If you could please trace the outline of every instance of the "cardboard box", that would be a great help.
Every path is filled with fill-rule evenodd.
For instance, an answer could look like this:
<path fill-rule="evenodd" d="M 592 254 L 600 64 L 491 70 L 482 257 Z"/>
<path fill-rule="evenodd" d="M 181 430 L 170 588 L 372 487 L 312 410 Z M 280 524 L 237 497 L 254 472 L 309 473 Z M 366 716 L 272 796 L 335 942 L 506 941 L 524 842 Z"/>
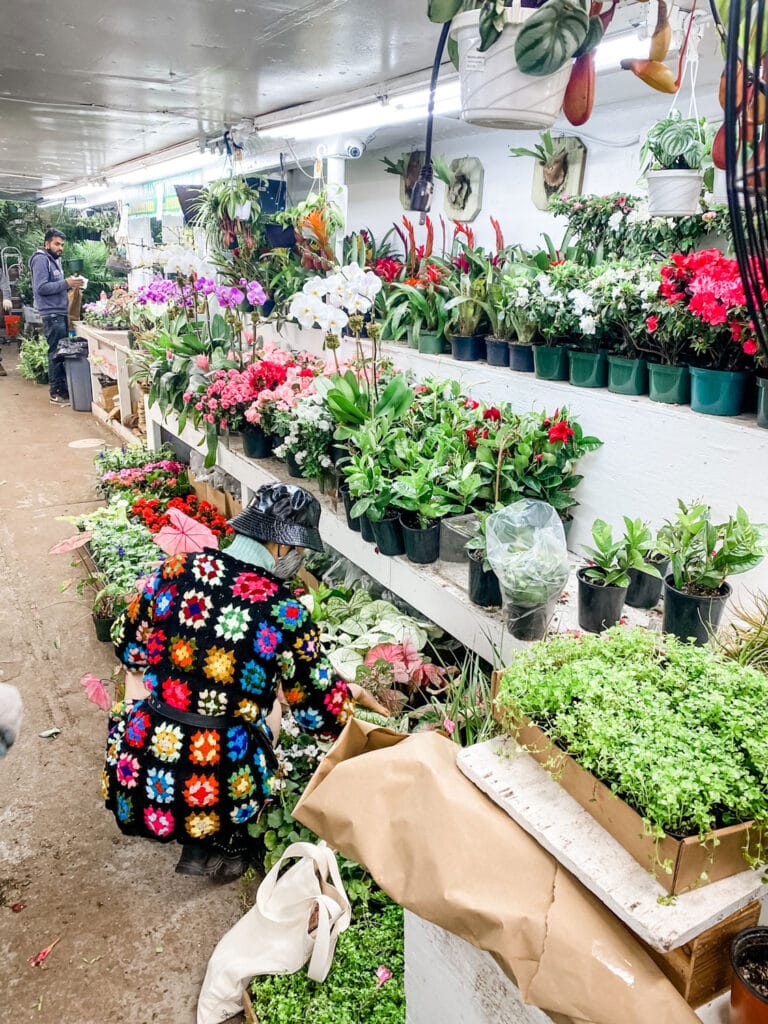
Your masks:
<path fill-rule="evenodd" d="M 229 492 L 225 492 L 226 502 L 226 515 L 229 520 L 242 511 L 242 501 Z"/>
<path fill-rule="evenodd" d="M 102 385 L 100 394 L 97 400 L 99 406 L 109 412 L 114 408 L 115 400 L 118 396 L 119 392 L 118 386 L 116 385 Z"/>
<path fill-rule="evenodd" d="M 499 712 L 495 705 L 501 673 L 494 673 L 492 683 L 492 697 L 494 704 L 494 716 L 563 787 L 635 860 L 654 875 L 661 886 L 670 894 L 679 894 L 742 872 L 748 868 L 743 852 L 748 843 L 753 853 L 759 847 L 759 836 L 751 821 L 712 832 L 706 845 L 696 836 L 678 839 L 668 835 L 660 841 L 646 835 L 642 817 L 607 787 L 556 746 L 545 733 L 524 716 L 511 720 Z M 671 861 L 671 874 L 661 868 L 661 863 Z M 715 846 L 711 841 L 714 837 L 719 843 Z"/>

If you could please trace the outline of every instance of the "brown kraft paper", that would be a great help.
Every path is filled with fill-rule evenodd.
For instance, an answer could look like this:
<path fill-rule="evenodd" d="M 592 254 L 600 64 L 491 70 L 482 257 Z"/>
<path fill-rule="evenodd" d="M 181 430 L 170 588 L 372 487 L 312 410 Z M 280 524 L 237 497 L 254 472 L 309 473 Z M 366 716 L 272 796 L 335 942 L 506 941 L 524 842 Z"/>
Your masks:
<path fill-rule="evenodd" d="M 459 772 L 456 762 L 457 746 L 434 731 L 407 736 L 352 720 L 313 776 L 293 815 L 344 855 L 367 867 L 379 886 L 400 905 L 489 952 L 520 989 L 523 1000 L 550 1013 L 559 1024 L 698 1024 L 698 1018 L 625 926 L 519 826 Z"/>

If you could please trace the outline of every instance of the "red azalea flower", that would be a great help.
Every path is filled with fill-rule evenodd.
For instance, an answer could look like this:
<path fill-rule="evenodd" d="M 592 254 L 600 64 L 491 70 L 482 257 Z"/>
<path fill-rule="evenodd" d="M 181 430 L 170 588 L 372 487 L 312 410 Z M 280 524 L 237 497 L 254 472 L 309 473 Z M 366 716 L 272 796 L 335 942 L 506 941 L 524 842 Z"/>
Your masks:
<path fill-rule="evenodd" d="M 478 428 L 469 428 L 465 430 L 465 434 L 468 443 L 470 447 L 475 448 L 477 447 L 477 442 Z"/>
<path fill-rule="evenodd" d="M 554 443 L 560 441 L 567 442 L 570 437 L 574 435 L 575 431 L 568 425 L 567 421 L 563 420 L 554 424 L 549 428 L 548 437 L 550 443 Z"/>
<path fill-rule="evenodd" d="M 649 316 L 646 321 L 646 326 L 649 333 L 654 333 L 657 329 L 659 320 L 658 316 Z"/>
<path fill-rule="evenodd" d="M 488 407 L 483 413 L 483 419 L 495 422 L 500 422 L 502 418 L 502 415 L 499 409 L 495 407 Z"/>
<path fill-rule="evenodd" d="M 742 348 L 745 354 L 750 355 L 754 355 L 758 352 L 758 347 L 757 342 L 753 339 L 749 339 L 743 343 Z"/>
<path fill-rule="evenodd" d="M 467 398 L 464 402 L 464 407 L 468 409 L 473 410 L 479 408 L 479 402 L 471 398 Z"/>

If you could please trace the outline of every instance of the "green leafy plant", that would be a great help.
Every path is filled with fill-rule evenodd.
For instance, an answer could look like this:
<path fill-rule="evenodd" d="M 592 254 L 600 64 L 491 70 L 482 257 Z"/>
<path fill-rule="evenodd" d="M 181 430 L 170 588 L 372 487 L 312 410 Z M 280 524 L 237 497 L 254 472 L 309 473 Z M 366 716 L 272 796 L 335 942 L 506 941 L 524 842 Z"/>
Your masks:
<path fill-rule="evenodd" d="M 752 524 L 741 505 L 725 522 L 718 524 L 712 523 L 712 510 L 706 503 L 700 502 L 689 505 L 679 499 L 677 517 L 665 522 L 658 535 L 658 549 L 670 558 L 674 588 L 690 595 L 712 595 L 720 593 L 727 577 L 748 571 L 758 566 L 768 552 L 768 524 Z"/>
<path fill-rule="evenodd" d="M 653 541 L 650 529 L 639 519 L 634 520 L 624 517 L 625 532 L 623 536 L 614 540 L 612 528 L 608 523 L 600 519 L 595 520 L 592 527 L 593 546 L 583 549 L 590 563 L 583 575 L 591 582 L 602 586 L 627 587 L 631 581 L 627 571 L 631 568 L 658 578 L 659 573 L 655 566 L 644 559 L 651 553 Z"/>
<path fill-rule="evenodd" d="M 700 170 L 705 166 L 711 149 L 711 139 L 704 118 L 684 118 L 679 110 L 675 109 L 666 117 L 655 123 L 648 132 L 641 150 L 641 158 L 645 163 L 644 169 L 687 170 Z"/>
<path fill-rule="evenodd" d="M 48 383 L 48 344 L 45 338 L 40 335 L 36 335 L 23 341 L 21 345 L 18 366 L 18 372 L 24 379 L 41 383 Z"/>
<path fill-rule="evenodd" d="M 461 274 L 457 284 L 449 283 L 448 287 L 454 291 L 454 297 L 447 302 L 445 308 L 450 314 L 450 323 L 453 334 L 466 337 L 484 333 L 482 326 L 489 313 L 489 307 L 486 301 L 486 283 L 483 277 L 472 279 L 469 274 Z"/>
<path fill-rule="evenodd" d="M 761 672 L 730 663 L 708 648 L 693 646 L 648 630 L 613 627 L 600 636 L 558 636 L 518 654 L 501 679 L 497 705 L 508 725 L 524 714 L 585 769 L 593 773 L 642 816 L 651 834 L 707 837 L 712 829 L 752 820 L 763 829 L 768 821 L 768 793 L 764 782 L 768 763 L 768 725 L 764 714 L 768 693 L 768 679 Z M 760 854 L 764 855 L 768 833 L 764 833 Z"/>

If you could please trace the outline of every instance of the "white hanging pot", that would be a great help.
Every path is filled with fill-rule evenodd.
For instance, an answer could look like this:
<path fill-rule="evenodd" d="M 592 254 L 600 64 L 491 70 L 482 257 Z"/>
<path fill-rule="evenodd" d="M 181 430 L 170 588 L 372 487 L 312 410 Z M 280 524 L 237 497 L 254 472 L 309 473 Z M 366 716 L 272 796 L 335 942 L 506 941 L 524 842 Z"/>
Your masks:
<path fill-rule="evenodd" d="M 653 216 L 692 216 L 699 212 L 699 199 L 703 183 L 703 172 L 696 170 L 650 170 L 646 172 L 646 180 L 649 194 L 648 207 L 649 214 Z"/>
<path fill-rule="evenodd" d="M 462 119 L 469 123 L 490 127 L 513 129 L 545 129 L 551 126 L 561 110 L 572 67 L 571 60 L 550 76 L 533 76 L 518 71 L 515 56 L 515 42 L 523 24 L 536 12 L 536 8 L 523 8 L 518 0 L 513 7 L 505 9 L 503 30 L 496 42 L 485 52 L 480 52 L 479 10 L 460 13 L 453 20 L 450 33 L 457 43 L 459 55 L 459 74 L 461 87 Z"/>
<path fill-rule="evenodd" d="M 243 222 L 250 220 L 252 204 L 250 200 L 236 206 L 234 212 L 235 214 L 234 219 Z"/>

